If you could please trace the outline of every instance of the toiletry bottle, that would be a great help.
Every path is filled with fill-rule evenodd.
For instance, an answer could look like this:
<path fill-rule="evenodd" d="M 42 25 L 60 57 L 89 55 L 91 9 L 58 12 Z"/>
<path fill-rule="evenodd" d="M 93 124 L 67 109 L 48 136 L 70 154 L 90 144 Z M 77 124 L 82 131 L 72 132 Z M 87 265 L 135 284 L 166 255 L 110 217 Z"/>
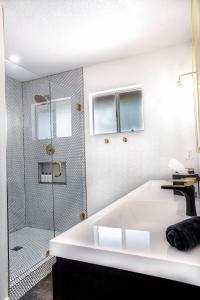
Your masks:
<path fill-rule="evenodd" d="M 47 172 L 46 174 L 46 181 L 48 184 L 49 180 L 49 176 Z"/>
<path fill-rule="evenodd" d="M 41 176 L 40 182 L 43 183 L 44 181 L 44 171 L 43 173 L 42 171 Z"/>
<path fill-rule="evenodd" d="M 51 174 L 49 172 L 47 175 L 47 182 L 50 183 L 51 181 Z"/>
<path fill-rule="evenodd" d="M 49 184 L 49 174 L 47 172 L 47 178 L 46 179 Z"/>
<path fill-rule="evenodd" d="M 50 172 L 48 175 L 48 182 L 51 183 L 52 183 L 52 174 Z"/>
<path fill-rule="evenodd" d="M 48 173 L 45 173 L 44 178 L 44 182 L 48 182 Z"/>

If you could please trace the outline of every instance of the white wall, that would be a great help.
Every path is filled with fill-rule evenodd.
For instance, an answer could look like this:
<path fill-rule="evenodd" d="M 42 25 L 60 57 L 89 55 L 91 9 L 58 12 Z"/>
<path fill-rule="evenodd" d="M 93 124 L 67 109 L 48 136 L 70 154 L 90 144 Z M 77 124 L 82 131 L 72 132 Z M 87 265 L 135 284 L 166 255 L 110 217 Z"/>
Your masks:
<path fill-rule="evenodd" d="M 150 179 L 168 178 L 171 174 L 167 166 L 168 160 L 172 157 L 177 158 L 188 166 L 197 165 L 196 156 L 194 152 L 195 159 L 189 161 L 185 159 L 187 155 L 187 149 L 193 149 L 195 153 L 195 138 L 193 108 L 193 97 L 192 80 L 190 76 L 184 79 L 183 86 L 178 88 L 176 84 L 179 74 L 192 71 L 191 60 L 191 48 L 190 44 L 185 44 L 174 47 L 166 48 L 155 52 L 90 66 L 84 68 L 85 105 L 86 119 L 86 156 L 88 211 L 89 215 L 104 207 L 136 187 Z M 128 143 L 122 143 L 122 137 L 125 134 L 116 134 L 104 136 L 89 136 L 88 94 L 92 92 L 124 86 L 134 84 L 143 84 L 144 116 L 145 128 L 144 132 L 127 134 L 128 138 Z M 110 144 L 104 144 L 104 137 L 110 138 Z"/>
<path fill-rule="evenodd" d="M 0 300 L 5 299 L 8 295 L 8 272 L 7 249 L 7 206 L 6 183 L 6 131 L 7 133 L 6 126 L 6 120 L 5 97 L 5 83 L 4 60 L 4 56 L 3 33 L 3 25 L 2 10 L 0 6 Z"/>

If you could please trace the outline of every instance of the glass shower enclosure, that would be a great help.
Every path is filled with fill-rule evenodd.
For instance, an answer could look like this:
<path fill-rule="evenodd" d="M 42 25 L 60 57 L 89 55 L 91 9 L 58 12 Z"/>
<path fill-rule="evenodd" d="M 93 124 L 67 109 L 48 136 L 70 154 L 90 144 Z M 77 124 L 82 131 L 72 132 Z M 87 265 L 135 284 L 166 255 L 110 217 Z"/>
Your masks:
<path fill-rule="evenodd" d="M 7 154 L 8 184 L 8 212 L 9 234 L 9 266 L 11 299 L 17 299 L 26 292 L 27 281 L 35 274 L 33 285 L 51 271 L 51 265 L 55 262 L 54 258 L 49 257 L 49 240 L 58 234 L 68 229 L 80 221 L 80 215 L 86 215 L 85 170 L 84 131 L 84 116 L 81 108 L 83 104 L 82 89 L 82 68 L 59 74 L 21 83 L 11 78 L 6 78 L 6 93 L 8 128 Z M 17 287 L 21 281 L 20 292 Z"/>

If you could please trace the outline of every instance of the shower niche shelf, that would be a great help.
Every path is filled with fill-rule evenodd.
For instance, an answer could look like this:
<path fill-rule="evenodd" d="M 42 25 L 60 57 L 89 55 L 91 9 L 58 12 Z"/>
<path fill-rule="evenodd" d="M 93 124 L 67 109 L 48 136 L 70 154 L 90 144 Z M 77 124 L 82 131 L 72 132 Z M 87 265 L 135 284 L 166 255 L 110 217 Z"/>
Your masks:
<path fill-rule="evenodd" d="M 48 162 L 38 162 L 38 180 L 39 184 L 51 184 L 66 185 L 66 162 L 56 161 L 52 161 Z"/>

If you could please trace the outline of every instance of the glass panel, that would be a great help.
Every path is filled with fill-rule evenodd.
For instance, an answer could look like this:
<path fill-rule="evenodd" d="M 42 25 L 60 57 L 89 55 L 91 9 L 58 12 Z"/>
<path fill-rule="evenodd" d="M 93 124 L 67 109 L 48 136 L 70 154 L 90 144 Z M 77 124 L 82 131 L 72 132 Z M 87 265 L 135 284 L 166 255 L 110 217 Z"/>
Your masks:
<path fill-rule="evenodd" d="M 49 248 L 49 241 L 54 235 L 53 210 L 53 203 L 52 182 L 45 185 L 39 184 L 39 174 L 38 169 L 39 163 L 46 163 L 50 164 L 53 156 L 49 156 L 45 150 L 46 145 L 51 143 L 51 125 L 50 104 L 36 104 L 35 95 L 50 95 L 49 85 L 49 81 L 43 78 L 35 81 L 21 83 L 7 77 L 6 82 L 6 97 L 8 126 L 7 130 L 8 136 L 7 146 L 8 200 L 9 245 L 9 265 L 10 285 L 19 280 L 21 275 L 25 276 L 32 271 L 31 269 L 46 258 L 46 253 Z M 34 128 L 34 131 L 30 121 L 32 117 Z M 46 143 L 40 139 L 49 138 Z"/>
<path fill-rule="evenodd" d="M 142 103 L 142 92 L 140 91 L 132 91 L 130 92 L 120 93 L 119 96 L 119 100 L 120 120 L 120 132 L 124 132 L 142 130 L 143 128 L 143 124 Z"/>
<path fill-rule="evenodd" d="M 48 259 L 46 255 L 49 248 L 49 241 L 54 235 L 65 231 L 80 221 L 80 214 L 86 211 L 85 175 L 84 136 L 84 114 L 76 110 L 77 103 L 83 104 L 82 93 L 83 82 L 81 69 L 75 71 L 73 80 L 67 73 L 51 76 L 50 82 L 44 78 L 22 83 L 7 78 L 6 96 L 8 116 L 8 145 L 7 149 L 8 187 L 8 210 L 9 232 L 9 264 L 10 286 L 14 286 L 16 282 L 20 282 L 21 275 L 31 274 L 34 266 L 40 276 L 43 271 L 42 262 Z M 38 103 L 34 95 L 40 95 L 50 102 Z M 72 92 L 71 101 L 66 98 L 66 89 Z M 64 137 L 73 132 L 73 138 Z M 49 270 L 51 265 L 49 262 Z"/>
<path fill-rule="evenodd" d="M 76 109 L 78 103 L 82 105 L 83 101 L 82 93 L 83 85 L 82 70 L 79 69 L 74 72 L 74 76 L 69 76 L 69 73 L 61 73 L 51 77 L 51 95 L 54 112 L 53 125 L 54 131 L 55 133 L 52 142 L 55 148 L 53 156 L 54 167 L 53 178 L 54 218 L 55 233 L 56 235 L 67 230 L 80 221 L 80 214 L 85 211 L 86 202 L 85 201 L 85 167 L 84 144 L 84 114 Z M 72 138 L 68 138 L 71 134 Z"/>
<path fill-rule="evenodd" d="M 98 134 L 113 133 L 117 132 L 116 108 L 116 102 L 115 95 L 104 95 L 106 96 L 101 96 L 95 97 L 94 102 L 94 134 Z"/>
<path fill-rule="evenodd" d="M 55 103 L 56 122 L 56 137 L 65 137 L 70 136 L 72 135 L 71 128 L 71 102 L 70 100 L 66 100 L 64 101 L 59 101 Z"/>
<path fill-rule="evenodd" d="M 42 105 L 35 105 L 35 113 L 36 127 L 37 137 L 39 140 L 46 139 L 50 139 L 51 137 L 51 128 L 50 124 L 51 120 L 50 113 L 50 105 L 48 104 L 44 104 Z"/>

